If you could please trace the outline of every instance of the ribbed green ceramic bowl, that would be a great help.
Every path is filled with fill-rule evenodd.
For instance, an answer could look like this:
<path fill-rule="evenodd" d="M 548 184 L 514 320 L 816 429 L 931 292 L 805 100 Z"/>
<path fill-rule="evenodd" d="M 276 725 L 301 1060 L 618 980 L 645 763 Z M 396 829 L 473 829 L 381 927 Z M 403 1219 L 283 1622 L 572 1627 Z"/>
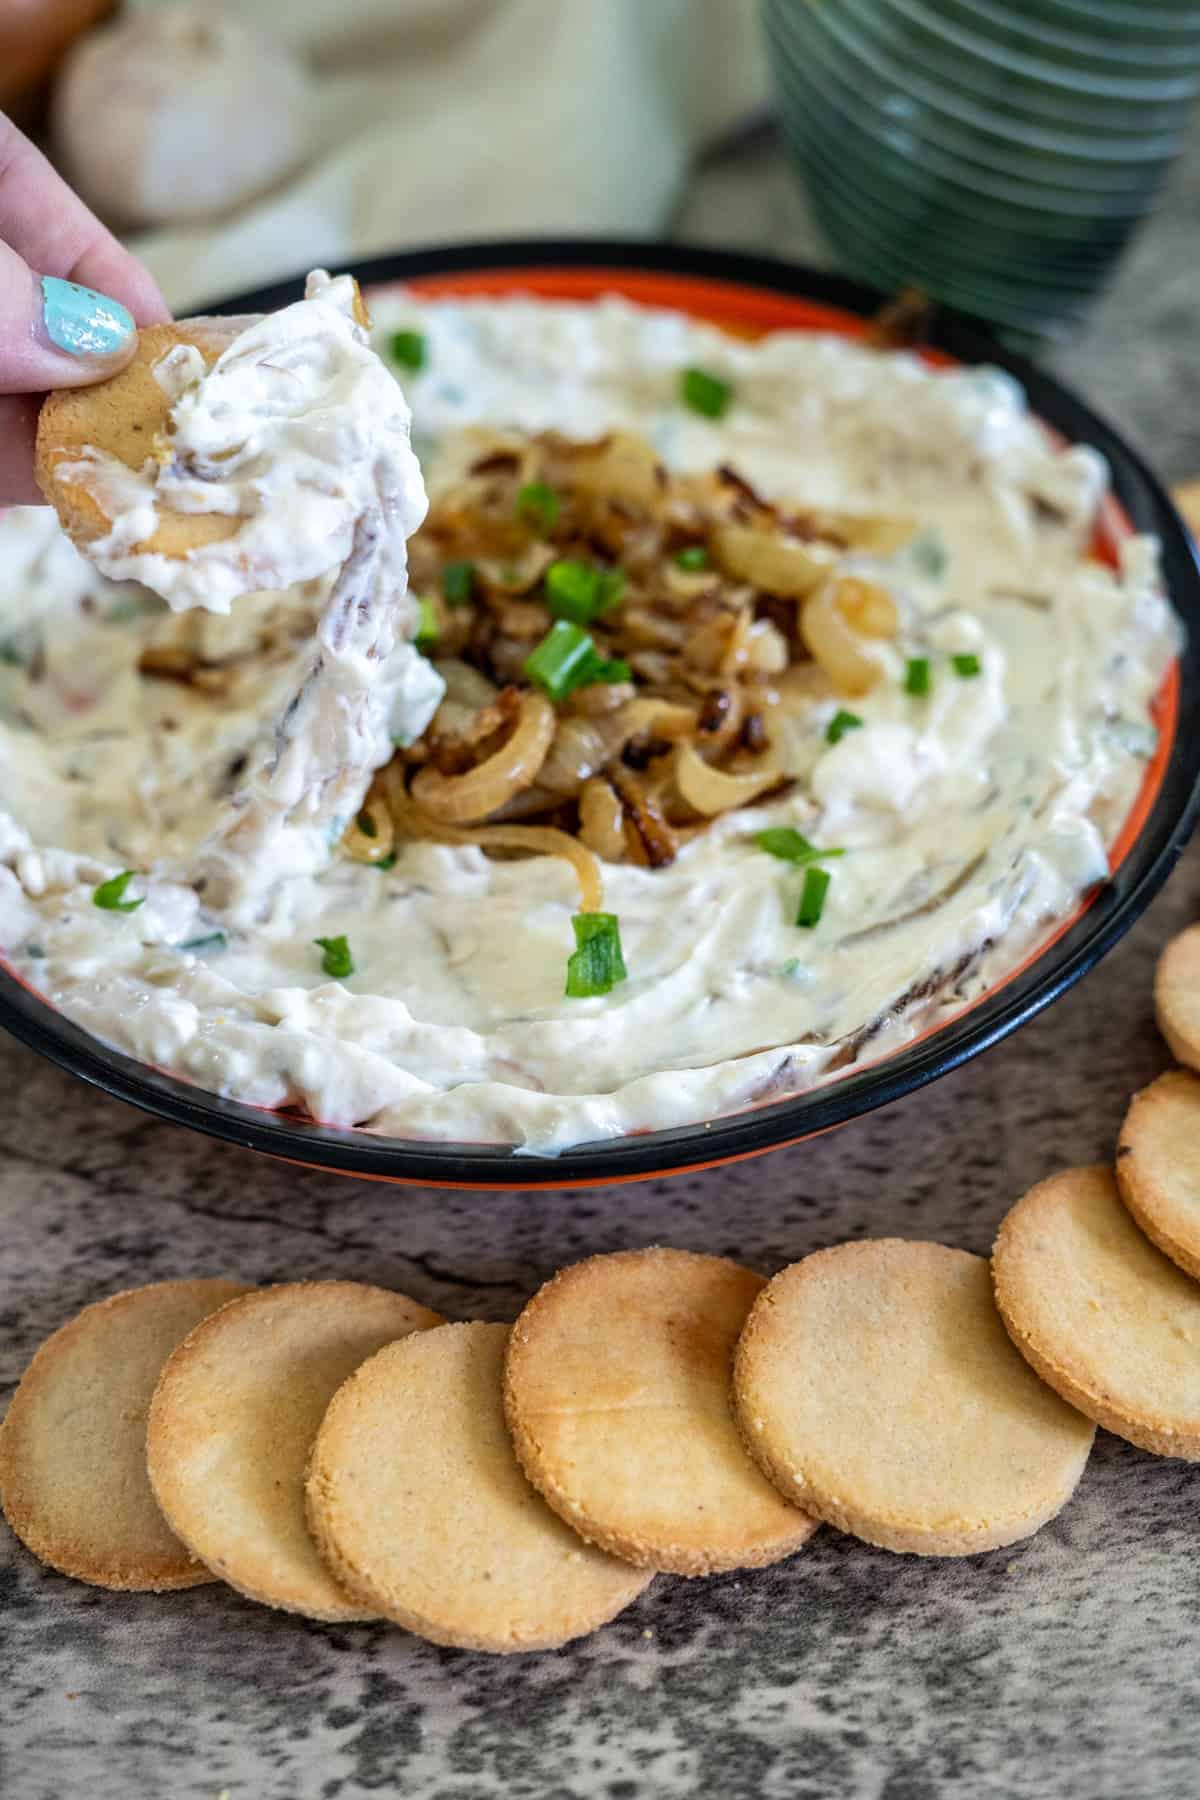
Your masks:
<path fill-rule="evenodd" d="M 938 298 L 1029 337 L 1060 331 L 1085 308 L 1153 202 L 1200 90 L 1200 0 L 1135 5 L 1129 0 L 801 0 L 761 0 L 768 50 L 780 98 L 782 124 L 821 224 L 848 270 L 885 288 L 913 283 Z"/>

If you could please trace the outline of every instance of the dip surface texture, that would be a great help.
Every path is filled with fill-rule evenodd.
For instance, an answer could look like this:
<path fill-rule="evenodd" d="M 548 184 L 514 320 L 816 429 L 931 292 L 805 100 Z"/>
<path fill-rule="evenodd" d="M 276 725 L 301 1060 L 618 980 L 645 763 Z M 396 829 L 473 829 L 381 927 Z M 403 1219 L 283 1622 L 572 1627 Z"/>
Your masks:
<path fill-rule="evenodd" d="M 818 335 L 781 333 L 749 345 L 682 317 L 605 303 L 431 302 L 396 293 L 376 303 L 376 344 L 402 329 L 424 334 L 424 368 L 403 378 L 425 479 L 434 493 L 456 467 L 455 433 L 474 423 L 591 437 L 617 425 L 639 431 L 673 470 L 730 465 L 768 499 L 916 517 L 920 533 L 893 555 L 848 554 L 843 568 L 888 589 L 902 621 L 869 694 L 810 708 L 788 722 L 785 796 L 721 817 L 667 868 L 605 867 L 605 907 L 618 915 L 629 978 L 601 999 L 563 995 L 577 893 L 560 859 L 490 860 L 477 848 L 414 843 L 387 869 L 350 862 L 336 845 L 393 742 L 418 736 L 441 697 L 437 670 L 412 645 L 418 609 L 405 590 L 404 542 L 425 510 L 404 399 L 335 290 L 316 281 L 308 300 L 250 327 L 197 386 L 180 370 L 181 421 L 210 455 L 236 448 L 223 508 L 247 517 L 263 589 L 245 595 L 226 567 L 141 568 L 132 524 L 114 530 L 102 576 L 70 546 L 50 511 L 12 510 L 0 522 L 0 946 L 20 975 L 98 1037 L 225 1095 L 388 1134 L 515 1142 L 539 1149 L 695 1121 L 813 1084 L 854 1060 L 896 1049 L 1014 966 L 1098 879 L 1154 749 L 1149 707 L 1178 641 L 1150 541 L 1128 539 L 1116 572 L 1087 555 L 1106 469 L 1091 450 L 1051 448 L 1010 377 L 988 368 L 945 372 Z M 754 832 L 789 825 L 837 856 L 817 925 L 796 924 L 805 873 L 757 847 Z M 711 421 L 681 403 L 681 371 L 700 366 L 733 388 L 725 417 Z M 271 369 L 281 348 L 309 385 L 280 425 Z M 346 937 L 354 972 L 335 981 L 315 940 Z M 96 886 L 129 868 L 137 873 L 115 907 L 96 904 Z M 181 647 L 204 684 L 169 675 Z M 840 704 L 862 722 L 839 736 L 829 730 Z M 911 692 L 911 662 L 928 664 L 925 692 Z M 129 490 L 110 517 L 153 503 Z"/>

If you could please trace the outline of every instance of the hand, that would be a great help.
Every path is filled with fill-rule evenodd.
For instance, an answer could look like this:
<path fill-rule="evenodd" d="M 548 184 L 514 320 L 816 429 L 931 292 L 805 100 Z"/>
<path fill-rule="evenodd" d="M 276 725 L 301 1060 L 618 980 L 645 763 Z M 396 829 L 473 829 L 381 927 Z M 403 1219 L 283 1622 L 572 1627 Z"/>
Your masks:
<path fill-rule="evenodd" d="M 167 320 L 170 315 L 154 280 L 99 222 L 16 127 L 0 113 L 0 504 L 42 502 L 33 478 L 33 445 L 40 398 L 47 389 L 92 383 L 116 372 L 131 359 L 136 345 L 135 326 Z"/>

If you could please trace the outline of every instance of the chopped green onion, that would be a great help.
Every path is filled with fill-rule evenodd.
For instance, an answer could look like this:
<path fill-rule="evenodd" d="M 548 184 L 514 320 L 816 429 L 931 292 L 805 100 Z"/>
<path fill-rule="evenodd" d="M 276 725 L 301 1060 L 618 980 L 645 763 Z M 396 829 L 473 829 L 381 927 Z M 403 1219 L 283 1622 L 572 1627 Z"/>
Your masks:
<path fill-rule="evenodd" d="M 970 678 L 980 675 L 982 666 L 980 659 L 976 654 L 970 653 L 955 654 L 952 658 L 952 665 L 957 675 L 963 678 Z"/>
<path fill-rule="evenodd" d="M 812 928 L 817 925 L 822 915 L 826 895 L 831 879 L 829 872 L 819 867 L 809 867 L 806 873 L 796 923 L 798 927 Z"/>
<path fill-rule="evenodd" d="M 424 367 L 426 360 L 426 342 L 424 334 L 412 329 L 396 331 L 391 338 L 391 353 L 394 361 L 413 372 L 417 372 Z"/>
<path fill-rule="evenodd" d="M 825 858 L 839 857 L 845 854 L 842 848 L 818 849 L 798 831 L 790 827 L 776 827 L 762 830 L 754 834 L 755 840 L 759 847 L 774 856 L 797 865 L 801 865 Z"/>
<path fill-rule="evenodd" d="M 369 812 L 363 811 L 358 814 L 355 822 L 357 830 L 363 835 L 369 838 L 374 838 L 377 834 L 377 826 L 375 820 Z"/>
<path fill-rule="evenodd" d="M 525 660 L 522 672 L 554 700 L 561 700 L 578 688 L 599 682 L 618 683 L 630 679 L 630 665 L 622 660 L 600 658 L 591 635 L 574 622 L 559 619 Z"/>
<path fill-rule="evenodd" d="M 225 949 L 228 944 L 227 934 L 222 930 L 217 930 L 211 933 L 193 938 L 180 943 L 177 947 L 180 951 L 195 953 L 207 949 Z"/>
<path fill-rule="evenodd" d="M 532 482 L 523 485 L 518 492 L 516 502 L 517 514 L 522 520 L 544 531 L 552 529 L 560 514 L 561 501 L 554 489 L 544 482 Z"/>
<path fill-rule="evenodd" d="M 839 709 L 831 720 L 825 732 L 826 741 L 832 745 L 837 744 L 849 731 L 860 728 L 865 724 L 862 718 L 844 709 Z"/>
<path fill-rule="evenodd" d="M 584 563 L 563 559 L 552 563 L 545 576 L 545 601 L 550 612 L 557 617 L 583 626 L 592 620 L 596 607 L 597 572 Z"/>
<path fill-rule="evenodd" d="M 414 642 L 418 649 L 426 649 L 435 644 L 439 635 L 439 622 L 436 607 L 430 599 L 422 597 L 419 601 L 419 613 Z"/>
<path fill-rule="evenodd" d="M 732 386 L 727 382 L 697 367 L 684 369 L 681 379 L 681 396 L 684 403 L 689 409 L 708 418 L 717 419 L 724 417 L 733 395 Z"/>
<path fill-rule="evenodd" d="M 371 866 L 380 871 L 389 871 L 396 866 L 397 858 L 397 853 L 394 850 L 385 856 L 376 860 Z"/>
<path fill-rule="evenodd" d="M 473 595 L 475 567 L 470 560 L 451 562 L 442 569 L 442 589 L 445 600 L 451 607 L 469 603 Z"/>
<path fill-rule="evenodd" d="M 927 657 L 908 659 L 904 683 L 905 692 L 910 695 L 919 697 L 927 695 L 930 690 L 930 663 Z"/>
<path fill-rule="evenodd" d="M 565 993 L 567 997 L 587 997 L 605 994 L 628 976 L 622 953 L 617 915 L 602 912 L 574 914 L 572 922 L 577 948 L 568 960 Z"/>
<path fill-rule="evenodd" d="M 706 545 L 692 545 L 678 551 L 674 559 L 677 566 L 684 571 L 693 572 L 704 570 L 709 564 L 709 555 Z"/>
<path fill-rule="evenodd" d="M 600 615 L 609 611 L 619 603 L 624 592 L 626 578 L 623 570 L 615 568 L 601 571 L 598 580 L 596 614 Z"/>
<path fill-rule="evenodd" d="M 939 579 L 944 575 L 948 560 L 948 553 L 940 535 L 934 528 L 921 532 L 909 545 L 909 554 L 914 565 L 920 573 L 932 579 Z"/>
<path fill-rule="evenodd" d="M 579 685 L 590 685 L 594 683 L 617 684 L 629 682 L 632 672 L 629 662 L 623 659 L 604 659 L 597 656 L 594 662 L 590 665 L 585 682 Z"/>
<path fill-rule="evenodd" d="M 560 559 L 551 565 L 545 576 L 544 592 L 546 605 L 554 616 L 584 625 L 619 602 L 626 581 L 622 570 L 599 570 L 579 561 Z"/>
<path fill-rule="evenodd" d="M 552 699 L 562 699 L 577 686 L 584 684 L 587 664 L 596 658 L 594 642 L 588 633 L 572 622 L 559 619 L 525 660 L 523 670 L 529 679 L 544 689 Z"/>
<path fill-rule="evenodd" d="M 19 650 L 13 640 L 9 639 L 0 641 L 0 663 L 12 667 L 23 667 L 23 659 Z"/>
<path fill-rule="evenodd" d="M 140 907 L 144 903 L 142 898 L 127 902 L 122 897 L 137 871 L 127 870 L 99 884 L 94 890 L 92 896 L 93 904 L 102 909 L 128 913 Z"/>
<path fill-rule="evenodd" d="M 115 602 L 109 609 L 105 617 L 105 623 L 116 625 L 128 623 L 141 616 L 144 610 L 137 601 L 127 598 Z"/>
<path fill-rule="evenodd" d="M 343 979 L 355 973 L 355 967 L 347 938 L 344 934 L 334 937 L 323 937 L 313 940 L 315 945 L 323 950 L 322 967 L 325 974 L 335 979 Z"/>

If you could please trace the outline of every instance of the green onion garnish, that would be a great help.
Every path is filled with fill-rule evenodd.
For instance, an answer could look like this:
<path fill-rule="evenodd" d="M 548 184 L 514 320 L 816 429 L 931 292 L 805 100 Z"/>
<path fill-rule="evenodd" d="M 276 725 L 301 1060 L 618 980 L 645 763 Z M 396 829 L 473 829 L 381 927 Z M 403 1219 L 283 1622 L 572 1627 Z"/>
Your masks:
<path fill-rule="evenodd" d="M 579 913 L 571 918 L 577 947 L 568 960 L 565 993 L 567 997 L 588 997 L 605 994 L 628 976 L 622 953 L 617 915 L 602 913 Z"/>
<path fill-rule="evenodd" d="M 430 599 L 423 597 L 419 599 L 419 613 L 414 642 L 418 649 L 426 649 L 435 644 L 439 635 L 439 622 L 436 607 Z"/>
<path fill-rule="evenodd" d="M 12 667 L 23 667 L 23 659 L 15 643 L 11 640 L 2 640 L 0 644 L 0 663 Z"/>
<path fill-rule="evenodd" d="M 826 729 L 825 736 L 827 742 L 832 745 L 837 744 L 847 732 L 860 728 L 864 725 L 863 719 L 847 710 L 839 709 L 831 720 Z"/>
<path fill-rule="evenodd" d="M 625 573 L 619 569 L 609 569 L 598 572 L 596 615 L 602 614 L 610 610 L 620 602 L 625 588 Z"/>
<path fill-rule="evenodd" d="M 705 545 L 692 545 L 678 551 L 674 559 L 677 567 L 685 571 L 692 572 L 701 571 L 709 566 L 709 554 Z"/>
<path fill-rule="evenodd" d="M 944 575 L 948 560 L 948 555 L 943 541 L 936 530 L 930 529 L 923 532 L 910 543 L 909 553 L 914 564 L 920 573 L 932 579 L 939 579 Z"/>
<path fill-rule="evenodd" d="M 344 934 L 334 937 L 322 937 L 312 941 L 323 950 L 322 967 L 325 974 L 335 979 L 343 979 L 355 973 L 355 967 L 347 938 Z"/>
<path fill-rule="evenodd" d="M 396 331 L 391 337 L 391 353 L 394 361 L 413 372 L 421 371 L 426 361 L 426 341 L 423 333 L 411 329 Z"/>
<path fill-rule="evenodd" d="M 810 867 L 806 873 L 796 923 L 799 927 L 812 928 L 817 925 L 822 915 L 826 895 L 831 879 L 829 872 L 819 867 Z"/>
<path fill-rule="evenodd" d="M 357 817 L 355 822 L 357 830 L 363 835 L 369 838 L 374 838 L 377 834 L 377 826 L 375 820 L 369 812 L 363 811 Z"/>
<path fill-rule="evenodd" d="M 467 560 L 448 563 L 442 570 L 442 593 L 448 605 L 455 606 L 469 603 L 473 596 L 475 568 L 472 562 Z"/>
<path fill-rule="evenodd" d="M 222 930 L 217 930 L 211 933 L 193 938 L 180 943 L 177 947 L 180 951 L 196 953 L 208 949 L 225 949 L 228 944 L 227 934 Z"/>
<path fill-rule="evenodd" d="M 957 675 L 963 678 L 970 678 L 980 675 L 982 666 L 980 659 L 976 654 L 970 653 L 955 654 L 952 658 L 952 665 Z"/>
<path fill-rule="evenodd" d="M 128 623 L 139 617 L 143 610 L 135 600 L 127 598 L 116 602 L 110 608 L 105 616 L 105 623 L 117 625 Z"/>
<path fill-rule="evenodd" d="M 579 561 L 561 559 L 551 565 L 545 576 L 544 592 L 546 604 L 552 615 L 583 625 L 620 602 L 626 578 L 621 570 L 599 570 Z"/>
<path fill-rule="evenodd" d="M 544 531 L 549 531 L 557 521 L 561 508 L 560 498 L 553 488 L 542 482 L 532 482 L 523 485 L 517 492 L 516 509 L 519 518 Z"/>
<path fill-rule="evenodd" d="M 723 417 L 733 396 L 732 386 L 727 382 L 699 368 L 691 367 L 683 371 L 681 379 L 681 398 L 687 407 L 697 413 L 709 418 L 716 419 Z"/>
<path fill-rule="evenodd" d="M 97 885 L 93 891 L 92 898 L 93 904 L 102 909 L 129 913 L 143 905 L 143 899 L 124 901 L 123 894 L 137 871 L 127 870 Z"/>
<path fill-rule="evenodd" d="M 762 830 L 754 834 L 754 840 L 761 849 L 776 857 L 799 866 L 825 858 L 839 857 L 845 854 L 842 848 L 818 849 L 798 831 L 790 827 L 776 827 Z"/>
<path fill-rule="evenodd" d="M 619 683 L 630 679 L 630 665 L 622 660 L 600 658 L 591 635 L 576 623 L 560 618 L 525 660 L 522 672 L 554 700 L 561 700 L 578 688 L 598 682 Z"/>
<path fill-rule="evenodd" d="M 389 853 L 385 856 L 376 860 L 371 866 L 381 871 L 388 871 L 395 867 L 397 860 L 397 853 L 394 851 Z"/>
<path fill-rule="evenodd" d="M 930 689 L 930 663 L 927 657 L 909 659 L 907 663 L 904 684 L 905 693 L 915 696 L 926 696 Z"/>

